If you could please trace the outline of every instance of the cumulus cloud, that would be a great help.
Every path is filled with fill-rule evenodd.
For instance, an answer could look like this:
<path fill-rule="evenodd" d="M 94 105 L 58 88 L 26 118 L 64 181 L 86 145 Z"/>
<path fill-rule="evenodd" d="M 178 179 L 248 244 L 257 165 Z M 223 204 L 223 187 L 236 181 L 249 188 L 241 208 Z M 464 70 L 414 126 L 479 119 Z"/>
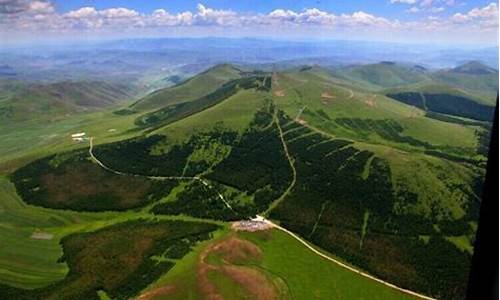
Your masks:
<path fill-rule="evenodd" d="M 451 17 L 451 21 L 457 24 L 467 24 L 478 27 L 483 28 L 487 28 L 491 29 L 494 28 L 498 28 L 499 15 L 497 3 L 491 3 L 483 8 L 475 8 L 471 10 L 466 13 L 456 13 Z"/>
<path fill-rule="evenodd" d="M 278 9 L 265 13 L 243 13 L 230 10 L 211 8 L 199 3 L 195 10 L 173 13 L 163 8 L 159 8 L 149 13 L 142 13 L 135 10 L 123 7 L 103 9 L 87 6 L 64 13 L 57 13 L 52 2 L 43 0 L 0 0 L 0 30 L 40 32 L 47 31 L 59 32 L 104 31 L 135 29 L 140 30 L 159 30 L 170 28 L 184 28 L 191 27 L 203 30 L 212 30 L 202 28 L 231 28 L 235 30 L 247 30 L 247 32 L 264 32 L 268 29 L 293 32 L 321 27 L 321 32 L 354 32 L 358 30 L 367 32 L 376 31 L 388 34 L 398 33 L 403 35 L 408 32 L 433 32 L 498 31 L 498 6 L 494 3 L 447 17 L 437 18 L 429 18 L 429 14 L 443 12 L 447 6 L 455 4 L 454 0 L 389 0 L 392 4 L 400 3 L 408 5 L 407 13 L 421 13 L 422 19 L 414 21 L 400 21 L 379 16 L 365 11 L 337 14 L 315 8 L 309 8 L 299 11 L 284 9 Z"/>
<path fill-rule="evenodd" d="M 18 0 L 0 0 L 0 15 L 8 15 L 25 13 L 33 15 L 34 14 L 42 14 L 53 13 L 55 10 L 54 6 L 51 2 L 47 1 L 40 1 Z"/>

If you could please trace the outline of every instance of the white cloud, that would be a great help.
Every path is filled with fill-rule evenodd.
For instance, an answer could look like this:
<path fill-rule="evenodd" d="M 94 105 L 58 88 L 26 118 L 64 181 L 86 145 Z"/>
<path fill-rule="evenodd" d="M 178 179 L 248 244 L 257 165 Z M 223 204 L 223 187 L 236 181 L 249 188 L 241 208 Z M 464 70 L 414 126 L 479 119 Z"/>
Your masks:
<path fill-rule="evenodd" d="M 139 16 L 139 14 L 137 11 L 128 9 L 126 8 L 118 7 L 120 8 L 112 8 L 100 11 L 99 13 L 106 18 L 133 18 Z"/>
<path fill-rule="evenodd" d="M 34 2 L 29 3 L 29 8 L 28 10 L 32 13 L 40 13 L 44 14 L 51 13 L 55 11 L 54 7 L 52 4 L 52 3 L 41 1 L 32 1 Z"/>
<path fill-rule="evenodd" d="M 414 0 L 390 0 L 390 3 L 393 4 L 401 3 L 402 4 L 414 4 L 418 1 Z"/>
<path fill-rule="evenodd" d="M 65 14 L 66 17 L 73 18 L 77 18 L 75 19 L 82 18 L 87 18 L 97 16 L 98 14 L 97 10 L 93 7 L 83 7 L 77 10 L 71 11 Z"/>
<path fill-rule="evenodd" d="M 446 9 L 443 7 L 433 7 L 429 10 L 433 13 L 439 13 L 444 11 Z"/>
<path fill-rule="evenodd" d="M 414 21 L 403 21 L 387 18 L 364 11 L 358 11 L 339 15 L 315 8 L 309 8 L 299 11 L 284 9 L 277 9 L 268 13 L 244 13 L 212 8 L 199 4 L 195 10 L 173 13 L 163 8 L 159 8 L 149 13 L 143 13 L 123 7 L 119 7 L 100 10 L 94 7 L 83 7 L 64 13 L 57 13 L 53 4 L 47 1 L 11 0 L 0 0 L 0 31 L 42 32 L 46 31 L 61 32 L 118 32 L 125 32 L 129 29 L 160 32 L 164 29 L 179 28 L 181 32 L 187 32 L 189 26 L 208 33 L 230 28 L 236 32 L 263 33 L 270 32 L 296 33 L 305 32 L 321 32 L 321 34 L 334 34 L 338 32 L 366 32 L 367 36 L 378 34 L 382 36 L 399 35 L 403 36 L 415 32 L 447 35 L 451 32 L 456 32 L 458 37 L 465 39 L 467 34 L 474 35 L 485 32 L 498 33 L 498 6 L 494 3 L 448 17 L 443 15 L 439 18 L 430 18 L 428 13 L 440 13 L 449 5 L 455 4 L 454 0 L 392 0 L 391 3 L 400 3 L 409 4 L 407 12 L 416 13 L 420 12 L 421 19 Z"/>
<path fill-rule="evenodd" d="M 201 4 L 197 5 L 198 12 L 194 15 L 195 19 L 196 25 L 235 25 L 238 21 L 238 14 L 232 11 L 228 10 L 219 10 L 208 8 Z"/>
<path fill-rule="evenodd" d="M 431 7 L 433 5 L 434 1 L 435 0 L 422 0 L 419 5 L 421 6 L 419 7 Z"/>
<path fill-rule="evenodd" d="M 492 3 L 482 8 L 475 8 L 464 14 L 460 13 L 456 13 L 451 17 L 451 21 L 460 24 L 466 24 L 466 23 L 482 27 L 498 27 L 498 17 L 499 19 L 498 7 L 496 3 Z"/>

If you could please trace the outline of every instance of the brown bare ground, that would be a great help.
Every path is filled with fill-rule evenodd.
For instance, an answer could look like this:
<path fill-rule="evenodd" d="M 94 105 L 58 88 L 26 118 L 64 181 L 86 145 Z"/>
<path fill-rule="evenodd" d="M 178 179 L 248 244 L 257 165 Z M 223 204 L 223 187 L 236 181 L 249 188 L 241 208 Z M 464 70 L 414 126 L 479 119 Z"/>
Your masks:
<path fill-rule="evenodd" d="M 376 104 L 375 97 L 376 99 L 377 95 L 372 95 L 370 99 L 365 100 L 365 104 L 366 104 L 371 107 L 377 107 L 377 102 Z"/>
<path fill-rule="evenodd" d="M 213 244 L 206 248 L 200 255 L 198 260 L 197 279 L 197 286 L 200 293 L 204 299 L 211 300 L 220 300 L 224 299 L 217 287 L 209 278 L 210 272 L 216 272 L 229 278 L 237 284 L 253 298 L 257 299 L 270 300 L 278 299 L 278 293 L 275 287 L 264 274 L 257 270 L 250 267 L 240 266 L 233 265 L 260 259 L 262 255 L 260 248 L 251 242 L 237 238 L 233 236 Z M 205 260 L 210 255 L 214 255 L 219 258 L 222 263 L 221 265 L 212 265 Z"/>
<path fill-rule="evenodd" d="M 160 287 L 144 293 L 137 298 L 137 300 L 152 300 L 159 296 L 163 298 L 165 296 L 171 295 L 172 294 L 176 291 L 176 287 L 173 285 L 169 285 L 161 287 Z"/>
<path fill-rule="evenodd" d="M 375 101 L 373 100 L 365 100 L 365 104 L 366 104 L 371 107 L 375 107 L 377 106 Z"/>
<path fill-rule="evenodd" d="M 233 237 L 231 237 L 223 242 L 215 245 L 212 252 L 218 255 L 222 259 L 226 262 L 230 263 L 234 263 L 243 262 L 255 259 L 261 258 L 262 253 L 259 247 L 252 243 L 248 241 L 243 240 Z"/>
<path fill-rule="evenodd" d="M 332 99 L 336 97 L 330 94 L 326 91 L 322 93 L 321 96 L 323 98 Z"/>
<path fill-rule="evenodd" d="M 276 90 L 275 92 L 274 90 L 274 95 L 278 97 L 284 97 L 285 95 L 285 91 L 283 90 Z"/>
<path fill-rule="evenodd" d="M 219 293 L 216 286 L 210 281 L 208 276 L 210 272 L 216 269 L 216 267 L 205 262 L 206 257 L 209 255 L 213 248 L 217 244 L 213 244 L 205 249 L 200 255 L 198 260 L 197 269 L 197 287 L 200 294 L 204 299 L 211 300 L 223 300 L 223 296 Z"/>

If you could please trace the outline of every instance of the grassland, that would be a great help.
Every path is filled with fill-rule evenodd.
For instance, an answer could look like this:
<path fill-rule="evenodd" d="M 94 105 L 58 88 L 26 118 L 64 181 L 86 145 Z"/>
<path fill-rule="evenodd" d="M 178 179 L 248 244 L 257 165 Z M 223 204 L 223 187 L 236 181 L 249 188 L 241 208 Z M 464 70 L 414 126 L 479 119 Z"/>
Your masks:
<path fill-rule="evenodd" d="M 143 110 L 149 110 L 169 105 L 192 101 L 197 99 L 216 90 L 220 86 L 224 83 L 230 80 L 239 78 L 241 71 L 230 65 L 218 65 L 178 85 L 164 89 L 159 90 L 154 92 L 142 99 L 134 103 L 131 107 L 132 109 Z"/>
<path fill-rule="evenodd" d="M 146 133 L 137 128 L 136 119 L 167 104 L 196 101 L 234 76 L 241 76 L 240 71 L 226 65 L 211 70 L 184 83 L 138 102 L 124 114 L 113 113 L 118 107 L 96 113 L 78 114 L 66 119 L 39 124 L 39 119 L 0 127 L 0 135 L 5 142 L 0 150 L 0 173 L 6 175 L 35 159 L 88 147 L 88 143 L 76 143 L 70 140 L 71 133 L 84 131 L 95 138 L 97 155 L 108 165 L 128 173 L 152 176 L 202 176 L 216 189 L 208 193 L 185 182 L 150 202 L 139 202 L 141 207 L 120 212 L 79 212 L 28 205 L 19 198 L 12 183 L 5 177 L 0 178 L 0 265 L 0 282 L 23 288 L 39 288 L 67 278 L 68 264 L 57 262 L 63 253 L 63 239 L 69 235 L 94 232 L 128 220 L 184 220 L 222 224 L 213 219 L 232 219 L 221 214 L 224 208 L 214 191 L 220 191 L 244 216 L 262 211 L 276 198 L 284 199 L 270 213 L 284 226 L 347 262 L 391 282 L 432 295 L 441 296 L 440 289 L 456 291 L 449 299 L 460 299 L 460 292 L 456 287 L 466 281 L 448 273 L 465 274 L 475 231 L 482 172 L 481 164 L 470 164 L 478 159 L 477 126 L 428 118 L 424 111 L 390 99 L 367 86 L 332 77 L 324 70 L 313 68 L 273 74 L 273 90 L 243 89 L 205 109 Z M 198 299 L 214 290 L 227 298 L 360 299 L 402 299 L 406 296 L 321 259 L 282 232 L 235 233 L 225 227 L 214 232 L 214 239 L 193 245 L 193 250 L 181 258 L 168 257 L 156 252 L 152 258 L 158 262 L 176 262 L 173 267 L 145 290 L 146 299 Z M 291 155 L 291 162 L 297 170 L 297 182 L 290 183 L 291 170 L 285 156 L 280 131 Z M 232 257 L 224 249 L 228 240 L 246 253 L 244 257 Z M 124 184 L 137 191 L 142 190 L 124 178 L 118 178 L 120 190 Z M 460 158 L 454 161 L 434 154 L 438 152 Z M 117 295 L 109 289 L 101 292 L 102 297 Z M 156 205 L 169 208 L 153 215 Z M 256 294 L 252 286 L 262 287 L 263 294 Z M 144 193 L 135 195 L 132 200 L 140 200 Z M 102 183 L 111 179 L 96 176 Z M 447 266 L 436 264 L 435 260 L 446 262 Z M 207 269 L 199 274 L 200 264 Z M 201 78 L 214 76 L 205 83 Z M 59 185 L 59 191 L 69 192 Z"/>
<path fill-rule="evenodd" d="M 187 255 L 185 260 L 179 263 L 166 275 L 146 289 L 144 293 L 151 292 L 169 286 L 177 292 L 165 294 L 159 293 L 149 299 L 203 299 L 203 293 L 200 293 L 199 283 L 200 279 L 199 272 L 185 272 L 189 270 L 197 270 L 200 266 L 200 259 L 212 245 L 219 245 L 216 249 L 207 259 L 211 265 L 220 266 L 225 263 L 219 259 L 225 258 L 225 262 L 231 262 L 239 267 L 249 268 L 247 276 L 258 282 L 252 275 L 257 272 L 267 277 L 274 286 L 279 299 L 415 299 L 412 297 L 388 288 L 347 270 L 314 254 L 293 238 L 278 230 L 272 230 L 257 232 L 233 232 L 227 231 L 221 232 L 212 242 L 205 242 L 196 247 L 194 251 Z M 216 292 L 227 295 L 231 294 L 240 296 L 227 299 L 242 299 L 253 296 L 250 292 L 231 280 L 226 273 L 219 272 L 210 279 L 216 287 Z M 224 242 L 232 245 L 231 251 L 224 248 Z"/>

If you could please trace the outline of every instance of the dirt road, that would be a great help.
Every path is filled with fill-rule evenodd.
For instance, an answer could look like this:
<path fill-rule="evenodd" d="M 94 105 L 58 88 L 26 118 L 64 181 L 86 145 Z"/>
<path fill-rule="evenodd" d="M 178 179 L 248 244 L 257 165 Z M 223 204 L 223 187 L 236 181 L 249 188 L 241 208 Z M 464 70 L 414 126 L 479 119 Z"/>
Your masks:
<path fill-rule="evenodd" d="M 358 270 L 335 259 L 319 251 L 310 245 L 300 237 L 294 233 L 267 219 L 263 217 L 258 215 L 255 219 L 256 221 L 268 223 L 271 226 L 286 233 L 296 239 L 310 250 L 316 254 L 349 270 L 358 274 L 362 276 L 378 282 L 384 285 L 405 293 L 422 299 L 431 300 L 436 300 L 436 299 L 405 289 L 399 287 L 395 285 L 382 280 L 375 277 L 371 275 Z"/>
<path fill-rule="evenodd" d="M 152 176 L 133 174 L 126 173 L 115 170 L 107 166 L 103 163 L 94 155 L 93 150 L 93 137 L 90 137 L 89 142 L 89 154 L 94 161 L 100 166 L 105 169 L 115 174 L 120 175 L 125 175 L 129 176 L 140 177 L 156 180 L 194 180 L 199 181 L 207 187 L 207 188 L 215 190 L 222 202 L 230 209 L 234 211 L 230 204 L 226 200 L 220 192 L 216 191 L 208 182 L 201 178 L 196 176 L 192 177 L 184 176 Z"/>

